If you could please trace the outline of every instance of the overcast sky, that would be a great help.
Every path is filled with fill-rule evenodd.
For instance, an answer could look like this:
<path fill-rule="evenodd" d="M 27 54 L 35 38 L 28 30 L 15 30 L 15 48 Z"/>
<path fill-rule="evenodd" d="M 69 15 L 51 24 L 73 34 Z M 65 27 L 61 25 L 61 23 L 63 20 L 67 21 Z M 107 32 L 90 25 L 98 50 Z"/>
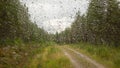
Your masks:
<path fill-rule="evenodd" d="M 71 24 L 74 20 L 74 18 L 77 12 L 80 11 L 82 15 L 83 14 L 87 11 L 86 10 L 88 5 L 88 1 L 86 0 L 21 0 L 22 3 L 26 4 L 27 8 L 28 7 L 30 15 L 32 16 L 30 17 L 33 22 L 36 22 L 39 27 L 43 28 L 47 31 L 51 33 L 59 32 L 63 31 L 66 27 L 70 27 Z"/>

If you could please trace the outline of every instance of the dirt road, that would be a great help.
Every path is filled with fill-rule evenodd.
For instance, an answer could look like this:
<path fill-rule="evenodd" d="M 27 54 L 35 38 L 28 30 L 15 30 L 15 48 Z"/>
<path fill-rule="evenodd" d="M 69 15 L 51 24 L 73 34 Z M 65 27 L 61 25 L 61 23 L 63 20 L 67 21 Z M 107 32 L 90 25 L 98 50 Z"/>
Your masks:
<path fill-rule="evenodd" d="M 90 58 L 75 50 L 68 47 L 62 46 L 61 49 L 63 52 L 69 59 L 75 68 L 106 68 L 104 66 L 98 63 Z"/>

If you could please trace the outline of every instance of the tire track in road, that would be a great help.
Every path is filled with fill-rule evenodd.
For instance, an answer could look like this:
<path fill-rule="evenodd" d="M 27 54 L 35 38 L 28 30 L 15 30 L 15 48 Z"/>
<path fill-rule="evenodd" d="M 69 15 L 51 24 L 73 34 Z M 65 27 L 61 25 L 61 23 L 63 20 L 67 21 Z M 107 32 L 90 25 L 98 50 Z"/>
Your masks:
<path fill-rule="evenodd" d="M 64 49 L 62 49 L 63 53 L 67 56 L 75 68 L 82 68 L 82 67 L 71 55 Z"/>
<path fill-rule="evenodd" d="M 69 59 L 75 68 L 106 68 L 104 66 L 98 63 L 90 58 L 75 50 L 64 46 L 62 46 L 61 49 L 63 52 Z"/>

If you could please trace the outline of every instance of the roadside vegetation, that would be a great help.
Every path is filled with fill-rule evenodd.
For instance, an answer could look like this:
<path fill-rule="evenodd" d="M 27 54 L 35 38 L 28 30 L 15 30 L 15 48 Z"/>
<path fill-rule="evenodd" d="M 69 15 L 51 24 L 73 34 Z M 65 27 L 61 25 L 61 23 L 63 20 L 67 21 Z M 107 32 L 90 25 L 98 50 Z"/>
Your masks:
<path fill-rule="evenodd" d="M 119 68 L 120 66 L 120 47 L 117 47 L 117 48 L 113 46 L 98 45 L 95 45 L 87 43 L 80 43 L 78 44 L 70 44 L 70 47 L 73 48 L 78 51 L 88 56 L 93 59 L 94 59 L 102 64 L 108 68 Z"/>
<path fill-rule="evenodd" d="M 23 68 L 27 66 L 30 61 L 34 56 L 35 55 L 42 52 L 43 49 L 49 45 L 51 44 L 49 43 L 43 43 L 45 44 L 37 43 L 26 43 L 28 44 L 24 44 L 17 46 L 19 45 L 13 46 L 9 46 L 0 48 L 0 68 Z"/>

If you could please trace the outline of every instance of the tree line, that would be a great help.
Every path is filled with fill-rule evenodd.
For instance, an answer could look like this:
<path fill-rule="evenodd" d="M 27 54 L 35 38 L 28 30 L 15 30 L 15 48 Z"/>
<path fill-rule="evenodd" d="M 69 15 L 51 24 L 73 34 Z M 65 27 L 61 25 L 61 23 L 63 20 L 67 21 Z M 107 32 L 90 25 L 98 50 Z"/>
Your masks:
<path fill-rule="evenodd" d="M 20 1 L 18 0 L 0 0 L 0 45 L 6 45 L 15 44 L 21 42 L 25 42 L 23 43 L 29 42 L 33 42 L 31 41 L 38 42 L 44 42 L 50 39 L 48 38 L 49 36 L 47 32 L 37 26 L 35 23 L 31 22 L 30 18 L 29 20 L 30 15 L 28 13 L 28 9 L 25 5 L 21 5 Z"/>
<path fill-rule="evenodd" d="M 86 14 L 82 15 L 81 15 L 79 11 L 76 15 L 76 19 L 75 20 L 71 26 L 71 28 L 66 28 L 66 30 L 60 33 L 56 33 L 55 37 L 55 41 L 58 43 L 73 43 L 86 42 L 94 44 L 102 44 L 113 45 L 117 46 L 120 45 L 120 2 L 119 2 L 116 0 L 90 0 L 89 6 Z M 54 39 L 53 35 L 47 33 L 47 32 L 40 28 L 28 18 L 31 16 L 28 13 L 28 9 L 25 5 L 21 5 L 20 1 L 18 0 L 0 0 L 0 44 L 3 45 L 13 44 L 21 42 L 33 42 L 31 41 L 38 42 L 42 42 L 49 41 Z"/>
<path fill-rule="evenodd" d="M 94 44 L 98 44 L 109 45 L 119 46 L 120 44 L 120 2 L 117 0 L 90 0 L 89 6 L 87 10 L 87 13 L 83 15 L 79 14 L 81 13 L 79 11 L 76 15 L 76 18 L 71 27 L 70 28 L 66 28 L 66 30 L 60 33 L 56 33 L 55 37 L 56 39 L 54 40 L 58 43 L 74 43 L 85 42 Z"/>

